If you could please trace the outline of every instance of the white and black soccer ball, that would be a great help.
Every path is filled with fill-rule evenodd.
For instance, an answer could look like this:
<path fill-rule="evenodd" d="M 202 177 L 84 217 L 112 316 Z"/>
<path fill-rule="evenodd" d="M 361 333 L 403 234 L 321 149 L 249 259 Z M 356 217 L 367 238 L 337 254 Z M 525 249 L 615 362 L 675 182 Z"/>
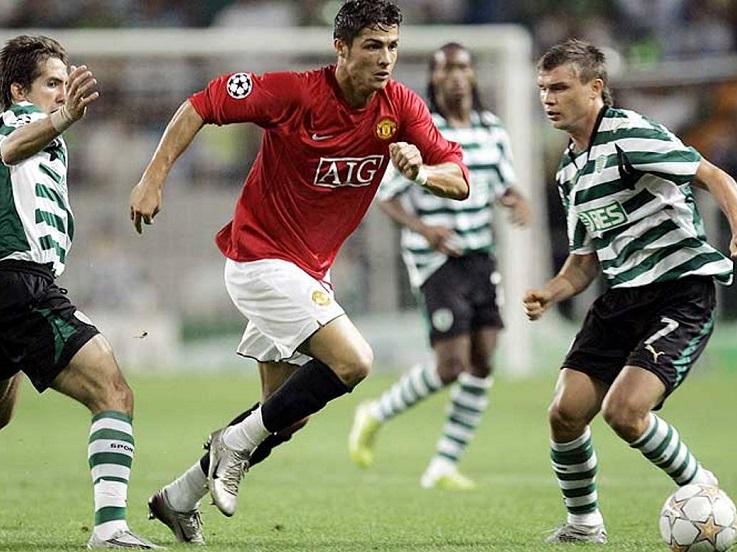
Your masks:
<path fill-rule="evenodd" d="M 681 487 L 668 497 L 661 510 L 659 521 L 659 527 L 662 538 L 672 551 L 681 552 L 699 552 L 726 551 L 737 541 L 737 511 L 733 502 L 723 491 L 713 486 L 692 484 Z"/>
<path fill-rule="evenodd" d="M 235 99 L 242 99 L 248 96 L 251 92 L 253 85 L 250 74 L 240 72 L 242 73 L 236 73 L 230 76 L 227 83 L 227 91 L 229 95 Z"/>

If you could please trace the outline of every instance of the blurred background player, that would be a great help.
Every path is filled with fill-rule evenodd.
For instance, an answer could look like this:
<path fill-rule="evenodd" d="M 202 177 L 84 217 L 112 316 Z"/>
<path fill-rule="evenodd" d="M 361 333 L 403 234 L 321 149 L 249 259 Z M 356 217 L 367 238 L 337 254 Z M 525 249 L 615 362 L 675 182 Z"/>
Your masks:
<path fill-rule="evenodd" d="M 150 549 L 158 547 L 132 533 L 126 522 L 127 490 L 134 450 L 132 427 L 133 395 L 118 367 L 109 344 L 87 317 L 70 302 L 64 289 L 53 283 L 64 270 L 74 232 L 74 222 L 69 202 L 67 184 L 68 155 L 62 132 L 85 115 L 87 107 L 98 98 L 97 81 L 87 66 L 73 67 L 68 74 L 66 50 L 56 41 L 47 37 L 21 35 L 8 41 L 0 52 L 0 99 L 3 111 L 0 127 L 0 307 L 0 429 L 9 423 L 18 397 L 21 372 L 25 373 L 40 393 L 50 387 L 84 404 L 92 413 L 88 455 L 94 489 L 94 528 L 88 543 L 89 548 L 127 548 Z"/>
<path fill-rule="evenodd" d="M 600 412 L 617 435 L 669 475 L 678 486 L 693 483 L 716 485 L 718 479 L 698 462 L 673 427 L 653 413 L 682 382 L 703 351 L 713 330 L 715 313 L 715 280 L 725 285 L 732 281 L 733 262 L 707 243 L 700 214 L 694 204 L 692 184 L 710 192 L 726 216 L 731 229 L 730 256 L 737 256 L 737 183 L 665 128 L 637 113 L 612 107 L 604 53 L 589 43 L 571 40 L 548 49 L 538 63 L 538 88 L 546 116 L 554 128 L 565 131 L 570 139 L 557 173 L 558 188 L 567 216 L 570 253 L 560 272 L 542 288 L 528 291 L 523 301 L 529 319 L 536 320 L 555 303 L 584 291 L 603 271 L 610 288 L 594 302 L 563 363 L 549 412 L 552 463 L 569 513 L 565 524 L 549 537 L 548 543 L 577 542 L 606 543 L 607 537 L 596 488 L 597 460 L 588 423 Z"/>
<path fill-rule="evenodd" d="M 449 384 L 456 382 L 452 390 L 447 420 L 435 454 L 421 480 L 421 486 L 466 491 L 475 487 L 474 482 L 460 473 L 457 465 L 475 431 L 488 404 L 487 394 L 492 384 L 491 360 L 502 324 L 497 293 L 500 277 L 493 254 L 492 213 L 496 202 L 510 209 L 514 224 L 527 225 L 530 215 L 526 200 L 512 185 L 515 179 L 507 133 L 498 118 L 483 107 L 479 98 L 471 53 L 461 44 L 448 43 L 432 54 L 429 65 L 428 99 L 433 118 L 444 137 L 461 145 L 471 179 L 469 198 L 462 202 L 454 202 L 432 195 L 393 171 L 388 171 L 379 193 L 383 210 L 403 227 L 401 246 L 413 288 L 421 294 L 421 300 L 430 329 L 429 335 L 435 358 L 413 368 L 376 400 L 362 403 L 357 410 L 349 439 L 350 457 L 361 467 L 373 464 L 376 435 L 381 425 Z"/>
<path fill-rule="evenodd" d="M 170 527 L 179 541 L 203 543 L 197 504 L 208 486 L 215 505 L 228 517 L 235 513 L 240 480 L 251 459 L 262 460 L 276 443 L 275 437 L 295 430 L 331 400 L 351 391 L 368 373 L 374 356 L 370 347 L 335 300 L 328 272 L 342 243 L 360 223 L 375 194 L 390 160 L 405 177 L 441 196 L 464 200 L 469 191 L 460 148 L 440 136 L 423 101 L 406 87 L 390 80 L 397 56 L 401 11 L 392 1 L 346 1 L 335 18 L 334 41 L 338 64 L 311 71 L 223 75 L 184 102 L 171 120 L 148 167 L 131 194 L 131 217 L 138 232 L 160 211 L 163 185 L 174 163 L 204 125 L 253 122 L 265 129 L 260 153 L 247 178 L 232 221 L 217 236 L 218 245 L 226 258 L 225 285 L 235 305 L 249 321 L 237 352 L 259 361 L 264 401 L 210 436 L 208 455 L 150 499 L 151 515 Z M 261 444 L 268 452 L 256 455 Z"/>

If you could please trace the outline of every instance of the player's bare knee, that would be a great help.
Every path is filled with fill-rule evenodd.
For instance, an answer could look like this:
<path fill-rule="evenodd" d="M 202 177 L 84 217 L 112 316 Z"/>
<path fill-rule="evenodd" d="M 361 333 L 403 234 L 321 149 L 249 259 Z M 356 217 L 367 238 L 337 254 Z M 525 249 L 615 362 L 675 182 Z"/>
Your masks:
<path fill-rule="evenodd" d="M 349 387 L 352 388 L 359 384 L 364 379 L 368 376 L 373 363 L 373 351 L 367 346 L 360 351 L 356 351 L 350 358 L 345 361 L 335 370 L 340 379 Z"/>
<path fill-rule="evenodd" d="M 493 368 L 487 360 L 486 362 L 476 363 L 472 363 L 468 371 L 471 375 L 475 377 L 484 379 L 489 377 L 493 373 Z"/>
<path fill-rule="evenodd" d="M 585 428 L 586 423 L 582 416 L 572 407 L 562 403 L 558 400 L 554 400 L 549 407 L 548 412 L 549 424 L 554 433 L 559 434 L 575 434 L 581 431 Z"/>
<path fill-rule="evenodd" d="M 621 437 L 629 442 L 636 440 L 641 434 L 647 423 L 647 412 L 641 412 L 637 406 L 624 401 L 618 401 L 605 401 L 602 407 L 602 415 L 607 424 Z"/>
<path fill-rule="evenodd" d="M 459 375 L 468 368 L 465 364 L 461 356 L 451 355 L 438 361 L 438 374 L 442 383 L 445 385 L 456 381 Z"/>
<path fill-rule="evenodd" d="M 93 410 L 102 411 L 109 410 L 123 412 L 130 415 L 133 413 L 134 401 L 133 393 L 121 373 L 116 376 L 110 379 L 104 387 L 100 390 L 99 396 L 94 399 L 95 406 L 90 408 Z"/>

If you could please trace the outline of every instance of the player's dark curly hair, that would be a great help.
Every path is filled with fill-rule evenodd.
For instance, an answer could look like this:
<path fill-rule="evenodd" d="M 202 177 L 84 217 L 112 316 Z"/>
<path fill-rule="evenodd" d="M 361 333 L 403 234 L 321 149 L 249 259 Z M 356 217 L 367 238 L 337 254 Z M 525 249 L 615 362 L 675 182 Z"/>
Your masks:
<path fill-rule="evenodd" d="M 341 7 L 334 20 L 334 39 L 339 39 L 350 46 L 355 38 L 363 28 L 386 28 L 396 25 L 400 25 L 402 21 L 402 16 L 400 8 L 390 0 L 348 0 Z"/>
<path fill-rule="evenodd" d="M 573 64 L 577 67 L 580 83 L 587 83 L 594 79 L 598 78 L 602 80 L 604 85 L 602 92 L 602 97 L 604 104 L 609 106 L 613 105 L 613 97 L 608 86 L 608 78 L 605 55 L 599 48 L 587 42 L 576 39 L 571 39 L 550 48 L 538 61 L 537 68 L 542 71 L 549 71 L 565 64 Z"/>
<path fill-rule="evenodd" d="M 54 39 L 44 36 L 35 36 L 21 35 L 7 41 L 0 52 L 0 103 L 3 111 L 9 108 L 12 104 L 11 86 L 14 82 L 19 84 L 26 90 L 30 89 L 33 82 L 40 74 L 40 63 L 52 57 L 58 58 L 67 66 L 68 60 L 66 49 Z"/>
<path fill-rule="evenodd" d="M 451 42 L 445 44 L 436 50 L 429 59 L 429 77 L 427 87 L 427 92 L 428 104 L 431 111 L 439 114 L 446 118 L 448 117 L 443 111 L 437 100 L 437 95 L 433 81 L 432 76 L 438 64 L 438 60 L 437 56 L 438 52 L 442 52 L 446 58 L 454 52 L 459 51 L 467 51 L 471 57 L 473 65 L 473 56 L 470 51 L 461 44 L 455 42 Z M 480 113 L 486 109 L 481 100 L 476 82 L 472 82 L 472 109 Z"/>

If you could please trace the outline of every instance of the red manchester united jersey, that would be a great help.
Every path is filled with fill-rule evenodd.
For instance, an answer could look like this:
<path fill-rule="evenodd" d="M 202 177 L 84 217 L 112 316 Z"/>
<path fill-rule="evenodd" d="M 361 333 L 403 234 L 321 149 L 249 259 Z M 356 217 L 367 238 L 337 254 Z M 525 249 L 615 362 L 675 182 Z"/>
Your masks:
<path fill-rule="evenodd" d="M 390 160 L 388 144 L 403 140 L 417 146 L 426 165 L 457 162 L 468 180 L 459 145 L 444 139 L 436 128 L 424 103 L 416 94 L 401 84 L 391 81 L 373 96 L 365 108 L 353 108 L 345 100 L 334 76 L 335 66 L 308 72 L 279 72 L 262 74 L 237 73 L 222 76 L 210 82 L 207 88 L 191 96 L 189 101 L 206 123 L 222 124 L 252 122 L 265 129 L 260 150 L 247 177 L 232 220 L 217 235 L 216 242 L 225 256 L 236 261 L 249 261 L 272 258 L 290 261 L 317 279 L 323 279 L 344 241 L 360 223 L 370 204 Z"/>

